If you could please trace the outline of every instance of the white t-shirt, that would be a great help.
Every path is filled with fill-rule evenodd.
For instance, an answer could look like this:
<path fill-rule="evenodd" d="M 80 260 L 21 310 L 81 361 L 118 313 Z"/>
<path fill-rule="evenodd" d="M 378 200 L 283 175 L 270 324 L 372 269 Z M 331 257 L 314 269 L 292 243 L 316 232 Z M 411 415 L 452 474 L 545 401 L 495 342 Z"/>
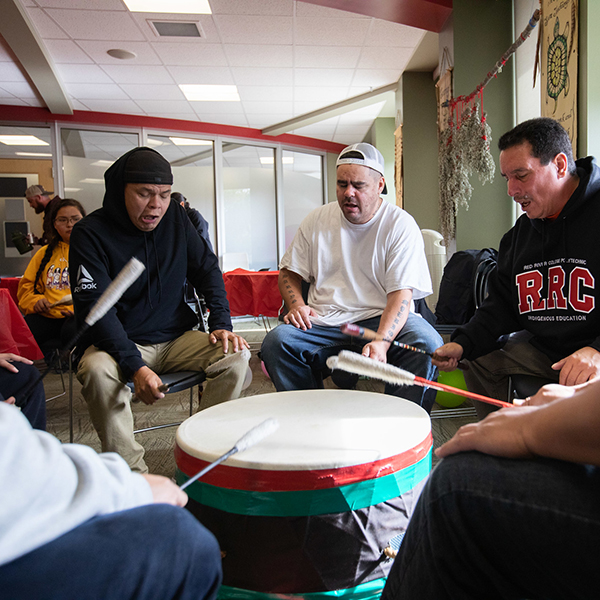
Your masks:
<path fill-rule="evenodd" d="M 386 305 L 388 293 L 404 289 L 413 289 L 413 299 L 424 298 L 433 292 L 421 233 L 414 219 L 402 209 L 383 201 L 373 218 L 365 224 L 352 224 L 344 217 L 337 201 L 317 208 L 304 219 L 279 265 L 299 275 L 310 284 L 308 303 L 319 316 L 311 320 L 316 325 L 337 326 L 347 322 L 355 322 L 381 315 Z"/>

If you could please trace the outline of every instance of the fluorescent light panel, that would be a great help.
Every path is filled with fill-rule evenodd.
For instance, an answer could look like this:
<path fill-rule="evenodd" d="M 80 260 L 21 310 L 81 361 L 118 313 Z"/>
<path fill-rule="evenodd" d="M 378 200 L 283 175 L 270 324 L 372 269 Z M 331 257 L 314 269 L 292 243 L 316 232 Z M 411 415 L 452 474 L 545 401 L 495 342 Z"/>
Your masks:
<path fill-rule="evenodd" d="M 42 140 L 34 136 L 30 135 L 0 135 L 0 142 L 9 145 L 36 146 L 49 146 L 49 143 Z"/>
<path fill-rule="evenodd" d="M 189 138 L 169 137 L 172 143 L 179 146 L 213 146 L 211 141 Z"/>
<path fill-rule="evenodd" d="M 112 165 L 114 161 L 106 160 L 101 159 L 90 164 L 92 165 L 89 166 L 94 166 L 107 167 Z"/>
<path fill-rule="evenodd" d="M 45 153 L 25 152 L 15 152 L 15 155 L 19 156 L 36 157 L 50 157 L 53 155 L 50 153 Z"/>
<path fill-rule="evenodd" d="M 239 102 L 240 98 L 237 90 L 237 86 L 233 85 L 219 85 L 197 84 L 180 84 L 179 86 L 188 101 L 224 101 Z"/>
<path fill-rule="evenodd" d="M 131 12 L 162 13 L 185 14 L 212 14 L 208 0 L 124 0 L 125 4 Z"/>

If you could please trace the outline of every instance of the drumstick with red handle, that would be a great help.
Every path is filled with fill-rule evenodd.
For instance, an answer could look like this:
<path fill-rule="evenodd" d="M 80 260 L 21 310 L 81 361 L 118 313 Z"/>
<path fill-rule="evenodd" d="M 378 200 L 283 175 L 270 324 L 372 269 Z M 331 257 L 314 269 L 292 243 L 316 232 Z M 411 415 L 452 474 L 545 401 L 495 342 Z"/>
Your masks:
<path fill-rule="evenodd" d="M 428 380 L 389 364 L 380 362 L 353 352 L 343 350 L 336 356 L 332 356 L 327 359 L 327 366 L 331 369 L 340 369 L 348 372 L 381 380 L 391 384 L 408 386 L 415 385 L 445 391 L 490 404 L 501 407 L 513 406 L 513 404 L 443 384 Z"/>
<path fill-rule="evenodd" d="M 427 355 L 439 361 L 445 362 L 450 358 L 437 355 L 434 351 L 434 353 L 394 340 L 389 340 L 382 335 L 374 331 L 355 324 L 347 323 L 340 327 L 342 333 L 355 337 L 359 337 L 365 339 L 377 341 L 384 341 L 407 350 Z M 466 371 L 468 369 L 468 365 L 461 361 L 459 361 L 457 367 Z"/>

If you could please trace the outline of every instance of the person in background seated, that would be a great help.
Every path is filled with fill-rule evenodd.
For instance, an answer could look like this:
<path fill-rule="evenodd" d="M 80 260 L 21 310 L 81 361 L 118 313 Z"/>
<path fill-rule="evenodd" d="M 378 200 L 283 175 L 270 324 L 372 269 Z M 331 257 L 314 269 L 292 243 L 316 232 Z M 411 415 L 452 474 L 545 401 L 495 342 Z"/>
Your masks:
<path fill-rule="evenodd" d="M 384 160 L 379 151 L 369 143 L 358 143 L 343 149 L 337 160 L 337 202 L 318 207 L 304 219 L 280 263 L 279 288 L 289 312 L 284 318 L 285 323 L 271 330 L 263 341 L 260 354 L 277 391 L 311 389 L 323 386 L 321 374 L 326 367 L 326 359 L 344 349 L 351 350 L 377 361 L 388 362 L 430 380 L 436 379 L 438 372 L 427 355 L 402 349 L 390 343 L 395 340 L 432 352 L 441 342 L 441 338 L 425 320 L 413 312 L 413 299 L 424 298 L 432 292 L 422 235 L 414 219 L 402 209 L 383 200 L 379 194 L 385 193 Z M 430 412 L 436 392 L 417 386 L 404 387 L 387 384 L 386 392 L 415 402 Z M 347 322 L 377 331 L 386 341 L 365 341 L 342 334 L 339 327 Z M 302 297 L 302 281 L 310 284 L 307 303 Z"/>
<path fill-rule="evenodd" d="M 133 380 L 137 399 L 151 406 L 163 398 L 161 373 L 187 370 L 200 371 L 221 360 L 227 354 L 240 353 L 237 357 L 207 376 L 202 397 L 201 409 L 239 397 L 248 369 L 249 352 L 246 340 L 234 333 L 222 275 L 215 255 L 196 231 L 182 207 L 171 200 L 172 170 L 169 162 L 156 151 L 142 146 L 124 154 L 105 173 L 106 190 L 102 207 L 89 215 L 75 228 L 71 242 L 70 261 L 74 275 L 71 283 L 77 321 L 82 323 L 97 300 L 133 256 L 141 261 L 146 268 L 124 293 L 111 310 L 89 330 L 89 335 L 77 349 L 85 349 L 77 373 L 92 421 L 102 443 L 102 451 L 117 451 L 136 472 L 148 472 L 143 458 L 144 449 L 133 435 L 132 393 L 126 383 Z M 197 331 L 198 317 L 183 299 L 186 278 L 204 298 L 210 312 L 208 319 L 210 332 Z"/>
<path fill-rule="evenodd" d="M 515 225 L 501 240 L 497 267 L 490 275 L 488 296 L 468 323 L 456 329 L 449 343 L 435 351 L 437 355 L 446 358 L 446 363 L 433 361 L 442 370 L 453 370 L 458 359 L 468 359 L 470 368 L 464 374 L 468 390 L 502 400 L 507 399 L 509 377 L 516 374 L 537 376 L 551 382 L 572 386 L 600 376 L 600 307 L 596 307 L 596 281 L 600 281 L 600 253 L 597 241 L 597 224 L 600 220 L 600 170 L 593 156 L 573 161 L 572 146 L 568 134 L 558 122 L 549 118 L 538 118 L 521 123 L 499 139 L 501 173 L 507 181 L 508 193 L 524 212 Z M 475 401 L 478 416 L 482 418 L 495 408 Z M 508 333 L 508 340 L 502 347 L 501 342 Z"/>
<path fill-rule="evenodd" d="M 199 234 L 207 243 L 210 249 L 213 250 L 209 235 L 209 224 L 199 211 L 191 206 L 184 195 L 178 192 L 172 192 L 170 198 L 182 206 L 183 206 L 188 216 L 188 217 Z"/>
<path fill-rule="evenodd" d="M 180 508 L 187 503 L 187 495 L 165 476 L 133 474 L 123 459 L 115 454 L 98 454 L 88 446 L 61 443 L 50 434 L 34 430 L 14 406 L 0 404 L 0 600 L 211 600 L 215 598 L 221 583 L 221 558 L 217 540 L 190 513 Z"/>
<path fill-rule="evenodd" d="M 37 384 L 28 397 L 24 398 L 20 393 L 32 382 L 39 377 L 40 373 L 29 359 L 10 353 L 0 353 L 0 401 L 10 404 L 14 404 L 18 407 L 34 429 L 46 430 L 46 404 L 45 393 L 42 381 Z"/>
<path fill-rule="evenodd" d="M 20 280 L 17 294 L 19 307 L 25 315 L 25 319 L 49 365 L 52 352 L 58 347 L 62 348 L 75 335 L 75 321 L 73 315 L 69 274 L 69 245 L 73 228 L 86 214 L 81 204 L 75 199 L 59 199 L 54 205 L 50 234 L 51 238 L 49 244 L 36 252 Z"/>
<path fill-rule="evenodd" d="M 31 208 L 35 210 L 36 214 L 44 213 L 43 224 L 43 233 L 41 238 L 34 238 L 34 243 L 43 246 L 50 242 L 52 235 L 52 214 L 56 203 L 60 200 L 60 196 L 55 196 L 51 200 L 50 195 L 53 193 L 47 191 L 40 185 L 33 185 L 26 188 L 25 196 Z"/>
<path fill-rule="evenodd" d="M 442 460 L 433 471 L 421 495 L 382 594 L 382 600 L 481 600 L 522 600 L 597 599 L 600 588 L 600 571 L 597 564 L 600 525 L 600 380 L 595 380 L 576 386 L 547 385 L 521 406 L 503 408 L 479 422 L 461 427 L 454 437 L 435 452 Z"/>

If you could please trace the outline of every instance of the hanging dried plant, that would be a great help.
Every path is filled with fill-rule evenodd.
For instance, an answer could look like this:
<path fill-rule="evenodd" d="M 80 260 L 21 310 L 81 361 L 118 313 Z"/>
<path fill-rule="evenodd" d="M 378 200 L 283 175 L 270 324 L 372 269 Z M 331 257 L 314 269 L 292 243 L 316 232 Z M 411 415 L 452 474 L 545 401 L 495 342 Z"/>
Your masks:
<path fill-rule="evenodd" d="M 474 142 L 473 146 L 474 150 L 473 167 L 474 171 L 477 172 L 479 179 L 482 184 L 493 181 L 495 174 L 495 163 L 491 154 L 490 147 L 490 143 L 492 140 L 491 133 L 491 129 L 487 121 L 487 115 L 485 112 L 480 121 L 477 108 L 477 117 L 480 123 L 479 128 L 479 135 L 474 137 Z"/>

